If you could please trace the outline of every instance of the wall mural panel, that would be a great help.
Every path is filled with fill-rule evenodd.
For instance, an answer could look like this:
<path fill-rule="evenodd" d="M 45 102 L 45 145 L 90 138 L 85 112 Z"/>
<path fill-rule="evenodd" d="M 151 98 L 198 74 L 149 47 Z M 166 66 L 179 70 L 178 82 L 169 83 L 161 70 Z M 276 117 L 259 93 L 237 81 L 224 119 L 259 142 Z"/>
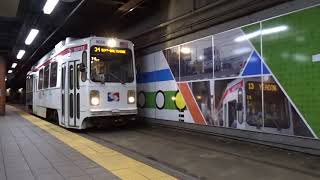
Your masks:
<path fill-rule="evenodd" d="M 285 135 L 317 138 L 320 134 L 320 98 L 320 63 L 316 62 L 320 52 L 319 44 L 320 40 L 319 29 L 320 7 L 314 7 L 258 23 L 224 32 L 160 51 L 143 57 L 137 60 L 138 103 L 140 116 L 165 120 L 179 121 L 206 125 Z"/>

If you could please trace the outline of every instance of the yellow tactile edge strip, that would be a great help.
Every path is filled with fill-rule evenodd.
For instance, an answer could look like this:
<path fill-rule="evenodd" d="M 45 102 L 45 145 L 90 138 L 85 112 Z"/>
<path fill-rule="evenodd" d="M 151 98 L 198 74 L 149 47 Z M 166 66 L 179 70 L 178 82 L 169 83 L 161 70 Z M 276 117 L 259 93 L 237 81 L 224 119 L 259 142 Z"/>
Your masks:
<path fill-rule="evenodd" d="M 120 178 L 126 180 L 143 180 L 147 179 L 158 180 L 172 180 L 176 178 L 165 173 L 152 167 L 111 149 L 88 139 L 71 132 L 63 128 L 31 115 L 17 109 L 15 110 L 25 119 L 29 121 L 40 128 L 44 130 L 58 139 L 71 147 L 93 161 Z"/>

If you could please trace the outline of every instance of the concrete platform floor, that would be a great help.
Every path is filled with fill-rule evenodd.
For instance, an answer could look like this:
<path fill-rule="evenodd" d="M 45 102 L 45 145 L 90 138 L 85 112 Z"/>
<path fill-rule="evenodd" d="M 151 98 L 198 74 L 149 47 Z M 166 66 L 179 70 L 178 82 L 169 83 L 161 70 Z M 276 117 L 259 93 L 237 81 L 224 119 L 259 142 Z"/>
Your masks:
<path fill-rule="evenodd" d="M 103 168 L 73 149 L 39 128 L 22 118 L 9 107 L 8 106 L 6 116 L 0 116 L 0 180 L 32 180 L 36 179 L 43 180 L 61 180 L 65 179 L 76 180 L 101 179 L 101 180 L 110 179 L 114 180 L 118 178 Z"/>

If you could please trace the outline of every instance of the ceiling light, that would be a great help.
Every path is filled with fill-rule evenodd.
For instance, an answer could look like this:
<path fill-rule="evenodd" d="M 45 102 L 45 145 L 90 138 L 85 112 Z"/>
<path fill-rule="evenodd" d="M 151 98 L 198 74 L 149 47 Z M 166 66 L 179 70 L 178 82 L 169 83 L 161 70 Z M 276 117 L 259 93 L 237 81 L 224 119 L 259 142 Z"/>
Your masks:
<path fill-rule="evenodd" d="M 39 30 L 35 29 L 31 29 L 31 30 L 25 41 L 26 46 L 27 45 L 30 45 L 32 43 L 39 32 Z"/>
<path fill-rule="evenodd" d="M 288 26 L 284 25 L 280 26 L 279 26 L 271 28 L 255 31 L 255 32 L 244 35 L 236 38 L 235 41 L 236 42 L 240 42 L 251 39 L 257 37 L 261 35 L 267 35 L 276 33 L 280 32 L 285 31 L 288 29 Z"/>
<path fill-rule="evenodd" d="M 47 0 L 47 1 L 44 7 L 43 6 L 43 10 L 44 14 L 51 14 L 55 7 L 59 1 L 60 0 Z"/>
<path fill-rule="evenodd" d="M 17 59 L 21 59 L 24 55 L 25 54 L 25 50 L 19 50 L 18 54 L 17 55 Z"/>
<path fill-rule="evenodd" d="M 249 53 L 252 51 L 252 48 L 248 47 L 242 47 L 232 50 L 233 54 L 236 55 L 240 55 L 244 54 Z"/>
<path fill-rule="evenodd" d="M 8 73 L 12 73 L 13 71 L 12 70 L 8 70 Z"/>
<path fill-rule="evenodd" d="M 15 68 L 17 65 L 17 63 L 13 63 L 11 67 L 11 68 Z"/>
<path fill-rule="evenodd" d="M 187 47 L 182 47 L 181 50 L 180 50 L 182 54 L 190 54 L 191 53 L 191 49 Z"/>

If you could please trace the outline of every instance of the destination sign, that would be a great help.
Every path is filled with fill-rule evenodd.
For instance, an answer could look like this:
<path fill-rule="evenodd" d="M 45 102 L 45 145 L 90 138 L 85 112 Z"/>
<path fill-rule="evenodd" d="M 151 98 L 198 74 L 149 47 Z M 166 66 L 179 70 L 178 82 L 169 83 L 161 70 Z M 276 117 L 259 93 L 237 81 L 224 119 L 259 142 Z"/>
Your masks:
<path fill-rule="evenodd" d="M 264 89 L 263 87 L 264 91 L 274 92 L 278 92 L 278 86 L 276 84 L 272 83 L 263 83 Z M 247 85 L 247 89 L 253 91 L 257 90 L 261 90 L 262 83 L 256 82 L 248 82 Z"/>
<path fill-rule="evenodd" d="M 127 54 L 127 50 L 125 49 L 116 49 L 107 47 L 99 46 L 94 46 L 92 50 L 95 53 L 104 54 L 102 53 L 111 54 Z"/>

